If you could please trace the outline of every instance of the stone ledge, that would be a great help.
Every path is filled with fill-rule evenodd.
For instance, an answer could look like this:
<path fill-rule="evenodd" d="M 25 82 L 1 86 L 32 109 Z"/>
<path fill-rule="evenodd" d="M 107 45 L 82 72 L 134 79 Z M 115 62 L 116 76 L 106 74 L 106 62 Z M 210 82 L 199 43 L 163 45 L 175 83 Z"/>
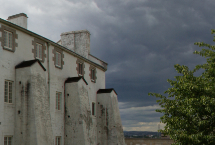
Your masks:
<path fill-rule="evenodd" d="M 86 33 L 90 34 L 91 33 L 87 30 L 80 30 L 76 31 L 72 31 L 66 32 L 61 33 L 61 37 L 62 35 L 75 34 L 82 33 Z"/>

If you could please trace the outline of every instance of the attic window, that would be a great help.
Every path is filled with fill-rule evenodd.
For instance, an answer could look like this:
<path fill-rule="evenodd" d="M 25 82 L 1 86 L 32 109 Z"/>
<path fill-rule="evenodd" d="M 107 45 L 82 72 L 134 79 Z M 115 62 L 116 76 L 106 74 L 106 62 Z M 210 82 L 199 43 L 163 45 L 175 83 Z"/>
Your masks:
<path fill-rule="evenodd" d="M 39 60 L 41 60 L 39 61 L 43 63 L 45 60 L 46 56 L 45 51 L 46 49 L 45 42 L 39 39 L 35 38 L 34 39 L 33 41 L 32 39 L 32 44 L 34 47 L 32 51 L 33 55 L 34 53 L 34 58 Z"/>
<path fill-rule="evenodd" d="M 15 48 L 19 46 L 18 45 L 15 41 L 17 38 L 18 40 L 18 34 L 17 34 L 15 29 L 8 27 L 4 25 L 1 25 L 0 30 L 1 35 L 2 33 L 2 37 L 0 37 L 0 42 L 2 43 L 0 43 L 3 49 L 6 50 L 13 52 L 15 52 Z"/>
<path fill-rule="evenodd" d="M 36 58 L 40 60 L 42 60 L 42 45 L 38 43 L 36 43 Z"/>
<path fill-rule="evenodd" d="M 64 57 L 63 50 L 56 47 L 55 46 L 52 52 L 54 55 L 53 59 L 55 67 L 59 69 L 63 69 L 64 62 L 63 59 Z"/>
<path fill-rule="evenodd" d="M 77 64 L 76 71 L 77 69 L 77 74 L 80 76 L 84 76 L 85 72 L 84 70 L 85 66 L 84 61 L 80 59 L 77 59 L 76 64 Z"/>
<path fill-rule="evenodd" d="M 90 66 L 89 70 L 90 72 L 89 77 L 90 75 L 91 82 L 97 83 L 96 82 L 96 78 L 97 80 L 96 73 L 96 67 L 92 66 Z"/>
<path fill-rule="evenodd" d="M 12 48 L 13 44 L 13 33 L 8 31 L 4 30 L 4 47 L 8 49 L 12 50 L 13 46 Z"/>
<path fill-rule="evenodd" d="M 57 67 L 61 67 L 61 53 L 60 53 L 56 51 L 56 58 L 55 62 L 56 60 L 56 65 Z"/>
<path fill-rule="evenodd" d="M 95 78 L 95 70 L 93 69 L 91 69 L 91 80 L 93 80 L 94 82 Z"/>
<path fill-rule="evenodd" d="M 83 64 L 81 63 L 79 63 L 79 75 L 83 75 Z"/>

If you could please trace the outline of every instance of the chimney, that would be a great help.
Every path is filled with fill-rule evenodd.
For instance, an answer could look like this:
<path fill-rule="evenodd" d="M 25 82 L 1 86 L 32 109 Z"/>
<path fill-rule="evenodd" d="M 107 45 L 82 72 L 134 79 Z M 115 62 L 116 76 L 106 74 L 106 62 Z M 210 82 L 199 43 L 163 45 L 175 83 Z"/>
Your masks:
<path fill-rule="evenodd" d="M 20 26 L 26 29 L 27 29 L 27 18 L 28 18 L 26 14 L 22 13 L 18 14 L 10 16 L 9 16 L 7 20 L 10 22 Z"/>
<path fill-rule="evenodd" d="M 88 54 L 90 54 L 90 32 L 87 30 L 82 30 L 78 31 L 74 31 L 66 32 L 61 34 L 61 45 L 73 51 L 86 58 L 88 58 Z"/>

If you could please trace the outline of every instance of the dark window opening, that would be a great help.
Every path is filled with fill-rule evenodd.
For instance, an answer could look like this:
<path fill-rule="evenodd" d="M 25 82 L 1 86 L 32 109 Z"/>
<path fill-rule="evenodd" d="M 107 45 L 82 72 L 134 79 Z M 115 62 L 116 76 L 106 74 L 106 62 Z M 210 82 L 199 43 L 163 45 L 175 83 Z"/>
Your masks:
<path fill-rule="evenodd" d="M 79 63 L 79 74 L 82 75 L 83 75 L 83 64 L 81 63 Z"/>
<path fill-rule="evenodd" d="M 95 115 L 95 103 L 93 101 L 92 106 L 92 115 Z"/>

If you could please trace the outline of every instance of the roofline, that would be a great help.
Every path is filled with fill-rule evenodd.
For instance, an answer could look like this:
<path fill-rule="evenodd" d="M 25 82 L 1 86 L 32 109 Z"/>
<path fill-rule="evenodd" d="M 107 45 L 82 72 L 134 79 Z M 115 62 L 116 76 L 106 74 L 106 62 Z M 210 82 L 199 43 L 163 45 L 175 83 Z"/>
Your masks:
<path fill-rule="evenodd" d="M 115 94 L 118 95 L 114 89 L 115 88 L 109 88 L 107 89 L 99 89 L 97 92 L 97 94 L 107 93 L 111 93 L 113 90 Z"/>
<path fill-rule="evenodd" d="M 27 18 L 28 18 L 26 14 L 24 13 L 20 13 L 18 14 L 14 14 L 16 15 L 9 16 L 7 20 L 9 20 L 23 16 Z"/>
<path fill-rule="evenodd" d="M 34 60 L 23 61 L 15 66 L 15 69 L 23 68 L 28 67 L 30 67 L 37 62 L 38 62 L 40 66 L 41 66 L 44 71 L 46 71 L 46 69 L 38 59 L 34 59 Z M 29 65 L 29 64 L 26 65 L 28 66 L 22 64 L 24 63 L 29 63 L 27 62 L 31 62 L 33 63 Z"/>
<path fill-rule="evenodd" d="M 61 37 L 63 35 L 72 34 L 85 33 L 86 32 L 91 35 L 89 31 L 87 30 L 80 30 L 76 31 L 72 31 L 66 32 L 61 33 Z"/>
<path fill-rule="evenodd" d="M 61 42 L 61 38 L 60 40 L 55 43 L 59 44 L 57 43 Z"/>
<path fill-rule="evenodd" d="M 85 83 L 87 86 L 88 84 L 84 77 L 82 75 L 81 77 L 79 76 L 77 77 L 68 77 L 65 81 L 65 83 L 69 83 L 78 82 L 81 78 Z M 71 79 L 78 79 L 76 80 L 72 80 L 71 82 Z"/>
<path fill-rule="evenodd" d="M 98 58 L 91 54 L 88 54 L 93 57 L 94 57 L 94 58 L 99 60 L 107 65 L 108 65 L 108 63 Z"/>
<path fill-rule="evenodd" d="M 63 50 L 68 53 L 81 59 L 84 61 L 85 61 L 91 64 L 96 66 L 102 70 L 105 71 L 108 69 L 104 67 L 84 57 L 65 47 L 44 37 L 31 31 L 24 28 L 15 24 L 5 20 L 1 18 L 0 17 L 0 22 L 7 25 L 19 30 L 37 38 L 47 42 Z M 105 62 L 104 62 L 104 63 L 108 64 Z"/>

